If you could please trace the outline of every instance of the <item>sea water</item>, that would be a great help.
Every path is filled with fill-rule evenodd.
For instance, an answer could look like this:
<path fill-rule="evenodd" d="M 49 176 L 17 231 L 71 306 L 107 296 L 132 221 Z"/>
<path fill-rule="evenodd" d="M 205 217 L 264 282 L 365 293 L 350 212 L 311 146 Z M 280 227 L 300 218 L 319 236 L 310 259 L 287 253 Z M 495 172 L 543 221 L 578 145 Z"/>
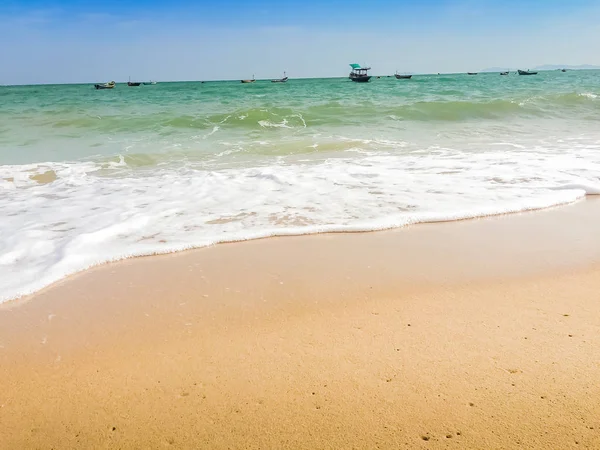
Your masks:
<path fill-rule="evenodd" d="M 107 261 L 277 235 L 294 235 L 335 231 L 365 231 L 387 229 L 415 223 L 452 220 L 537 209 L 568 203 L 600 191 L 600 71 L 569 71 L 526 76 L 492 74 L 415 76 L 409 81 L 386 76 L 362 85 L 345 79 L 290 79 L 289 83 L 187 82 L 129 87 L 123 83 L 111 90 L 96 90 L 90 85 L 60 85 L 0 87 L 0 302 L 34 292 L 68 275 Z"/>

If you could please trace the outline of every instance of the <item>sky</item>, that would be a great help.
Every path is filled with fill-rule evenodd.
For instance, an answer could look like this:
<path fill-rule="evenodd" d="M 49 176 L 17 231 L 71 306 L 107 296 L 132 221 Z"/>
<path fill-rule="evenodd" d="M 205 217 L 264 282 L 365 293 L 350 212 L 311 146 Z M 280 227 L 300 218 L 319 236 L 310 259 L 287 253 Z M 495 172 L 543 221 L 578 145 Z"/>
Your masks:
<path fill-rule="evenodd" d="M 0 84 L 64 83 L 139 80 L 176 81 L 282 77 L 285 70 L 290 78 L 347 76 L 350 63 L 368 64 L 374 74 L 390 74 L 396 71 L 422 73 L 479 71 L 488 67 L 529 68 L 545 64 L 600 64 L 600 1 L 595 0 L 307 0 L 296 2 L 277 0 L 210 0 L 182 1 L 146 0 L 141 2 L 64 0 L 0 0 Z"/>

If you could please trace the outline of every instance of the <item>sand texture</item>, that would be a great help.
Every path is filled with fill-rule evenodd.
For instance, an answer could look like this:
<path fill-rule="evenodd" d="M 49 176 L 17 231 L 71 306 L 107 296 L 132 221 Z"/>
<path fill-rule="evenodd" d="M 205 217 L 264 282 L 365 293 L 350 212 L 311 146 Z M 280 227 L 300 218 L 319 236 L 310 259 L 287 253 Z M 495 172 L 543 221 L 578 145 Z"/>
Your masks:
<path fill-rule="evenodd" d="M 0 306 L 0 449 L 137 448 L 283 448 L 330 449 L 413 448 L 502 449 L 547 448 L 600 449 L 600 202 L 587 201 L 554 210 L 481 220 L 417 226 L 390 232 L 293 237 L 224 245 L 174 255 L 140 258 L 102 266 L 72 277 L 24 300 Z"/>

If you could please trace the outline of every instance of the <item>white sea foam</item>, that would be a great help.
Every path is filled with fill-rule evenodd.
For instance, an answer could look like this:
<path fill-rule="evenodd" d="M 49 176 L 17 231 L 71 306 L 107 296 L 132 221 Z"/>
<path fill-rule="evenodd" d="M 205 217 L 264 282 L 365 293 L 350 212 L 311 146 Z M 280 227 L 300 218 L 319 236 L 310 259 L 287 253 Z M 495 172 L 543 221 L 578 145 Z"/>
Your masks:
<path fill-rule="evenodd" d="M 535 151 L 489 149 L 478 153 L 435 147 L 419 151 L 409 148 L 401 152 L 347 153 L 330 158 L 294 160 L 280 157 L 260 161 L 248 167 L 208 168 L 204 165 L 191 163 L 138 168 L 128 168 L 124 159 L 112 165 L 92 162 L 52 163 L 0 166 L 0 236 L 0 299 L 5 300 L 33 292 L 70 274 L 100 263 L 133 256 L 170 252 L 228 241 L 236 241 L 276 235 L 292 235 L 337 231 L 365 231 L 392 228 L 420 222 L 445 221 L 543 208 L 575 201 L 589 194 L 600 194 L 600 159 L 594 142 L 567 151 L 537 146 Z M 50 171 L 56 173 L 56 180 L 45 184 L 32 177 Z M 380 147 L 393 148 L 392 141 L 381 140 Z"/>
<path fill-rule="evenodd" d="M 221 128 L 218 126 L 214 126 L 212 130 L 210 132 L 203 136 L 203 139 L 205 139 L 211 136 L 217 132 Z"/>
<path fill-rule="evenodd" d="M 292 128 L 288 125 L 288 121 L 285 119 L 283 119 L 282 122 L 278 123 L 274 123 L 270 121 L 266 120 L 262 120 L 258 121 L 259 125 L 264 128 Z"/>

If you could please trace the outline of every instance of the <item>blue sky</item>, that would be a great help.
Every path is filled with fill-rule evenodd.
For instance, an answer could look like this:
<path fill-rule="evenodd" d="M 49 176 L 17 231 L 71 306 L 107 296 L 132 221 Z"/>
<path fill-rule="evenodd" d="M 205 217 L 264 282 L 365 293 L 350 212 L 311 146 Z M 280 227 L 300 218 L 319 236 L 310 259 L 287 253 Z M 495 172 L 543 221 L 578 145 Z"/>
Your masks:
<path fill-rule="evenodd" d="M 179 80 L 236 79 L 249 77 L 268 78 L 280 76 L 284 70 L 292 77 L 327 76 L 345 76 L 350 62 L 368 63 L 375 73 L 392 73 L 396 70 L 415 72 L 447 72 L 479 70 L 489 66 L 528 67 L 549 63 L 566 64 L 600 64 L 600 2 L 596 0 L 419 0 L 350 0 L 289 2 L 269 0 L 179 1 L 148 0 L 141 2 L 113 1 L 51 0 L 25 1 L 3 0 L 0 4 L 0 84 L 79 82 L 136 79 Z"/>

